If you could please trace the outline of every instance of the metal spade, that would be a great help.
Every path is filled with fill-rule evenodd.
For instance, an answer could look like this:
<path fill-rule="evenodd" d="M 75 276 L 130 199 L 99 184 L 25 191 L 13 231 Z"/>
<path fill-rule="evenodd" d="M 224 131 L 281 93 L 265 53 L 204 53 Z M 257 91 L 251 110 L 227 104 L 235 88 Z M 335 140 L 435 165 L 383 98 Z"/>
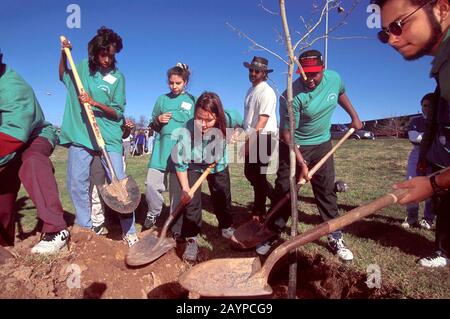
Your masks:
<path fill-rule="evenodd" d="M 336 230 L 340 229 L 374 213 L 383 208 L 398 202 L 408 192 L 404 190 L 396 190 L 381 197 L 363 206 L 357 207 L 341 217 L 336 218 L 323 223 L 285 242 L 274 250 L 268 257 L 263 266 L 260 265 L 259 258 L 228 258 L 211 260 L 198 264 L 180 276 L 179 283 L 186 289 L 202 296 L 211 297 L 244 297 L 269 295 L 272 293 L 272 289 L 268 283 L 268 278 L 272 269 L 281 258 L 292 250 L 315 240 Z"/>

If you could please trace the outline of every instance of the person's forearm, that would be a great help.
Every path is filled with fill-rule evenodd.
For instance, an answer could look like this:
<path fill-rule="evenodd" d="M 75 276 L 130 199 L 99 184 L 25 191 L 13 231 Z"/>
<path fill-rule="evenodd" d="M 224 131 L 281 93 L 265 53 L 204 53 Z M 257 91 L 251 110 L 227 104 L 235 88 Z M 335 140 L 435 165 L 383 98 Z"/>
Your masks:
<path fill-rule="evenodd" d="M 438 185 L 443 188 L 450 188 L 450 169 L 442 173 L 437 175 L 435 180 Z"/>
<path fill-rule="evenodd" d="M 118 119 L 116 111 L 112 108 L 110 107 L 95 101 L 94 101 L 92 105 L 90 105 L 99 109 L 104 112 L 107 116 L 115 120 L 117 120 Z"/>
<path fill-rule="evenodd" d="M 181 188 L 184 190 L 190 189 L 189 184 L 188 178 L 187 171 L 182 172 L 178 171 L 176 172 L 177 176 L 177 177 L 180 183 Z"/>
<path fill-rule="evenodd" d="M 305 162 L 301 153 L 298 147 L 297 148 L 295 144 L 294 146 L 294 150 L 296 157 L 297 164 L 301 166 L 304 165 Z M 288 130 L 283 130 L 283 132 L 281 132 L 281 139 L 288 145 L 290 144 L 291 136 Z"/>
<path fill-rule="evenodd" d="M 60 81 L 62 81 L 64 73 L 67 69 L 67 58 L 64 52 L 65 51 L 61 51 L 61 55 L 59 67 L 59 77 Z"/>
<path fill-rule="evenodd" d="M 352 105 L 349 98 L 348 97 L 344 92 L 343 94 L 339 95 L 338 102 L 341 107 L 348 113 L 351 118 L 352 122 L 355 121 L 360 121 L 359 117 L 356 111 Z"/>
<path fill-rule="evenodd" d="M 270 116 L 264 115 L 259 115 L 258 122 L 254 129 L 258 132 L 259 131 L 263 129 L 266 125 L 268 121 L 269 117 Z"/>

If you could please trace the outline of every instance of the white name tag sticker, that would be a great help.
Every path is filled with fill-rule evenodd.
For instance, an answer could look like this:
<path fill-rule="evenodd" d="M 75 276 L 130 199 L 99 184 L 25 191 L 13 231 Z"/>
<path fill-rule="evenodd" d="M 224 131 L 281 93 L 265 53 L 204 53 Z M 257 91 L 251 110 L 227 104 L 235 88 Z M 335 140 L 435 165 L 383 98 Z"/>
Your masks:
<path fill-rule="evenodd" d="M 109 74 L 103 77 L 104 82 L 105 81 L 112 85 L 113 84 L 117 81 L 116 80 L 118 79 L 110 74 Z"/>
<path fill-rule="evenodd" d="M 181 104 L 181 108 L 188 111 L 191 109 L 192 105 L 193 104 L 188 103 L 183 101 Z"/>

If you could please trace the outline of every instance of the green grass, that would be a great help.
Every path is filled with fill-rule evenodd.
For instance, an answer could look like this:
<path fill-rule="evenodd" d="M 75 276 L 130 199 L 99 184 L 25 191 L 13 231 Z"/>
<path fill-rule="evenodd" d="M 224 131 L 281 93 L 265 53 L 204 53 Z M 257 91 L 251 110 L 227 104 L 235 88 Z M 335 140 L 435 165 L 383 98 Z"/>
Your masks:
<path fill-rule="evenodd" d="M 403 230 L 400 225 L 406 215 L 404 207 L 394 205 L 383 210 L 372 216 L 348 226 L 345 230 L 345 240 L 355 255 L 355 260 L 348 267 L 355 271 L 365 273 L 369 264 L 376 264 L 380 266 L 383 280 L 397 288 L 401 296 L 407 298 L 450 298 L 450 269 L 425 269 L 418 266 L 415 261 L 422 255 L 432 252 L 435 233 L 419 229 Z M 341 213 L 345 212 L 353 207 L 376 198 L 389 190 L 393 182 L 404 179 L 407 159 L 411 147 L 408 140 L 386 139 L 371 141 L 348 141 L 335 153 L 336 178 L 346 181 L 349 186 L 349 192 L 337 194 Z M 203 233 L 199 243 L 208 252 L 207 258 L 225 257 L 230 255 L 229 247 L 226 241 L 217 236 L 217 220 L 211 212 L 208 188 L 204 185 Z M 233 208 L 237 215 L 246 214 L 253 197 L 252 188 L 243 175 L 243 164 L 230 164 Z M 65 148 L 57 148 L 52 156 L 63 207 L 68 213 L 73 213 L 73 206 L 67 193 L 65 183 L 67 153 Z M 300 195 L 307 200 L 299 202 L 299 230 L 302 232 L 320 223 L 316 206 L 308 201 L 313 197 L 311 188 L 307 185 L 302 188 Z M 28 232 L 36 227 L 35 207 L 22 188 L 19 195 L 20 221 L 23 231 Z M 148 156 L 130 158 L 127 163 L 127 174 L 133 176 L 143 192 L 148 160 Z M 321 254 L 333 262 L 340 262 L 326 249 L 325 240 L 322 239 L 300 248 L 306 254 Z M 145 212 L 145 205 L 141 205 L 137 212 L 138 231 Z M 163 194 L 168 204 L 168 192 Z M 273 182 L 275 177 L 270 175 L 269 180 Z M 241 255 L 253 255 L 252 251 Z"/>

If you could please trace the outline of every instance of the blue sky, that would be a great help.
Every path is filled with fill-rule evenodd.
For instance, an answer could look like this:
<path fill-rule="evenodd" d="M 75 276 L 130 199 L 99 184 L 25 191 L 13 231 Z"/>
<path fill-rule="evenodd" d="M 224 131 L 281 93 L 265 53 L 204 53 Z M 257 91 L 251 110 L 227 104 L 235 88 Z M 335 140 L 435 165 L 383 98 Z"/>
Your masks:
<path fill-rule="evenodd" d="M 178 62 L 188 63 L 193 71 L 189 91 L 197 96 L 206 90 L 213 91 L 219 94 L 225 106 L 243 111 L 243 101 L 250 84 L 247 70 L 242 66 L 242 62 L 251 60 L 255 54 L 269 58 L 269 66 L 275 69 L 270 78 L 282 92 L 286 85 L 286 65 L 266 52 L 252 50 L 250 41 L 240 37 L 227 26 L 226 21 L 247 34 L 264 46 L 284 57 L 286 50 L 278 40 L 278 31 L 282 32 L 280 16 L 270 14 L 259 7 L 260 0 L 230 0 L 226 1 L 210 0 L 108 0 L 90 1 L 70 0 L 1 0 L 0 5 L 0 48 L 4 54 L 4 61 L 21 74 L 33 87 L 48 120 L 57 125 L 62 122 L 66 94 L 65 87 L 58 80 L 58 66 L 60 54 L 59 35 L 66 35 L 75 47 L 72 52 L 76 62 L 87 56 L 87 44 L 100 26 L 105 25 L 115 30 L 124 40 L 124 49 L 117 56 L 119 68 L 126 77 L 127 100 L 126 113 L 137 118 L 142 115 L 149 117 L 157 97 L 168 92 L 166 71 Z M 434 82 L 428 77 L 432 57 L 426 57 L 418 61 L 406 62 L 391 48 L 378 42 L 376 38 L 377 29 L 369 29 L 366 23 L 369 14 L 366 10 L 370 0 L 362 0 L 345 25 L 337 30 L 332 36 L 364 36 L 368 39 L 330 40 L 329 45 L 328 67 L 340 73 L 350 97 L 362 120 L 409 114 L 419 112 L 419 101 L 424 94 L 434 90 Z M 313 4 L 323 4 L 322 0 L 286 0 L 287 12 L 293 40 L 299 40 L 299 35 L 295 32 L 305 33 L 305 29 L 299 17 L 303 16 L 306 20 L 316 21 L 319 15 Z M 81 9 L 81 28 L 69 29 L 66 24 L 67 14 L 66 9 L 70 3 L 77 3 Z M 333 122 L 348 122 L 348 116 L 340 107 L 333 116 Z M 278 0 L 263 0 L 263 4 L 267 9 L 278 12 Z M 330 26 L 334 26 L 341 17 L 335 10 L 330 15 Z M 324 51 L 324 41 L 319 41 L 312 48 Z M 342 0 L 342 6 L 348 10 L 352 1 Z M 315 35 L 323 35 L 325 28 L 324 23 Z"/>

